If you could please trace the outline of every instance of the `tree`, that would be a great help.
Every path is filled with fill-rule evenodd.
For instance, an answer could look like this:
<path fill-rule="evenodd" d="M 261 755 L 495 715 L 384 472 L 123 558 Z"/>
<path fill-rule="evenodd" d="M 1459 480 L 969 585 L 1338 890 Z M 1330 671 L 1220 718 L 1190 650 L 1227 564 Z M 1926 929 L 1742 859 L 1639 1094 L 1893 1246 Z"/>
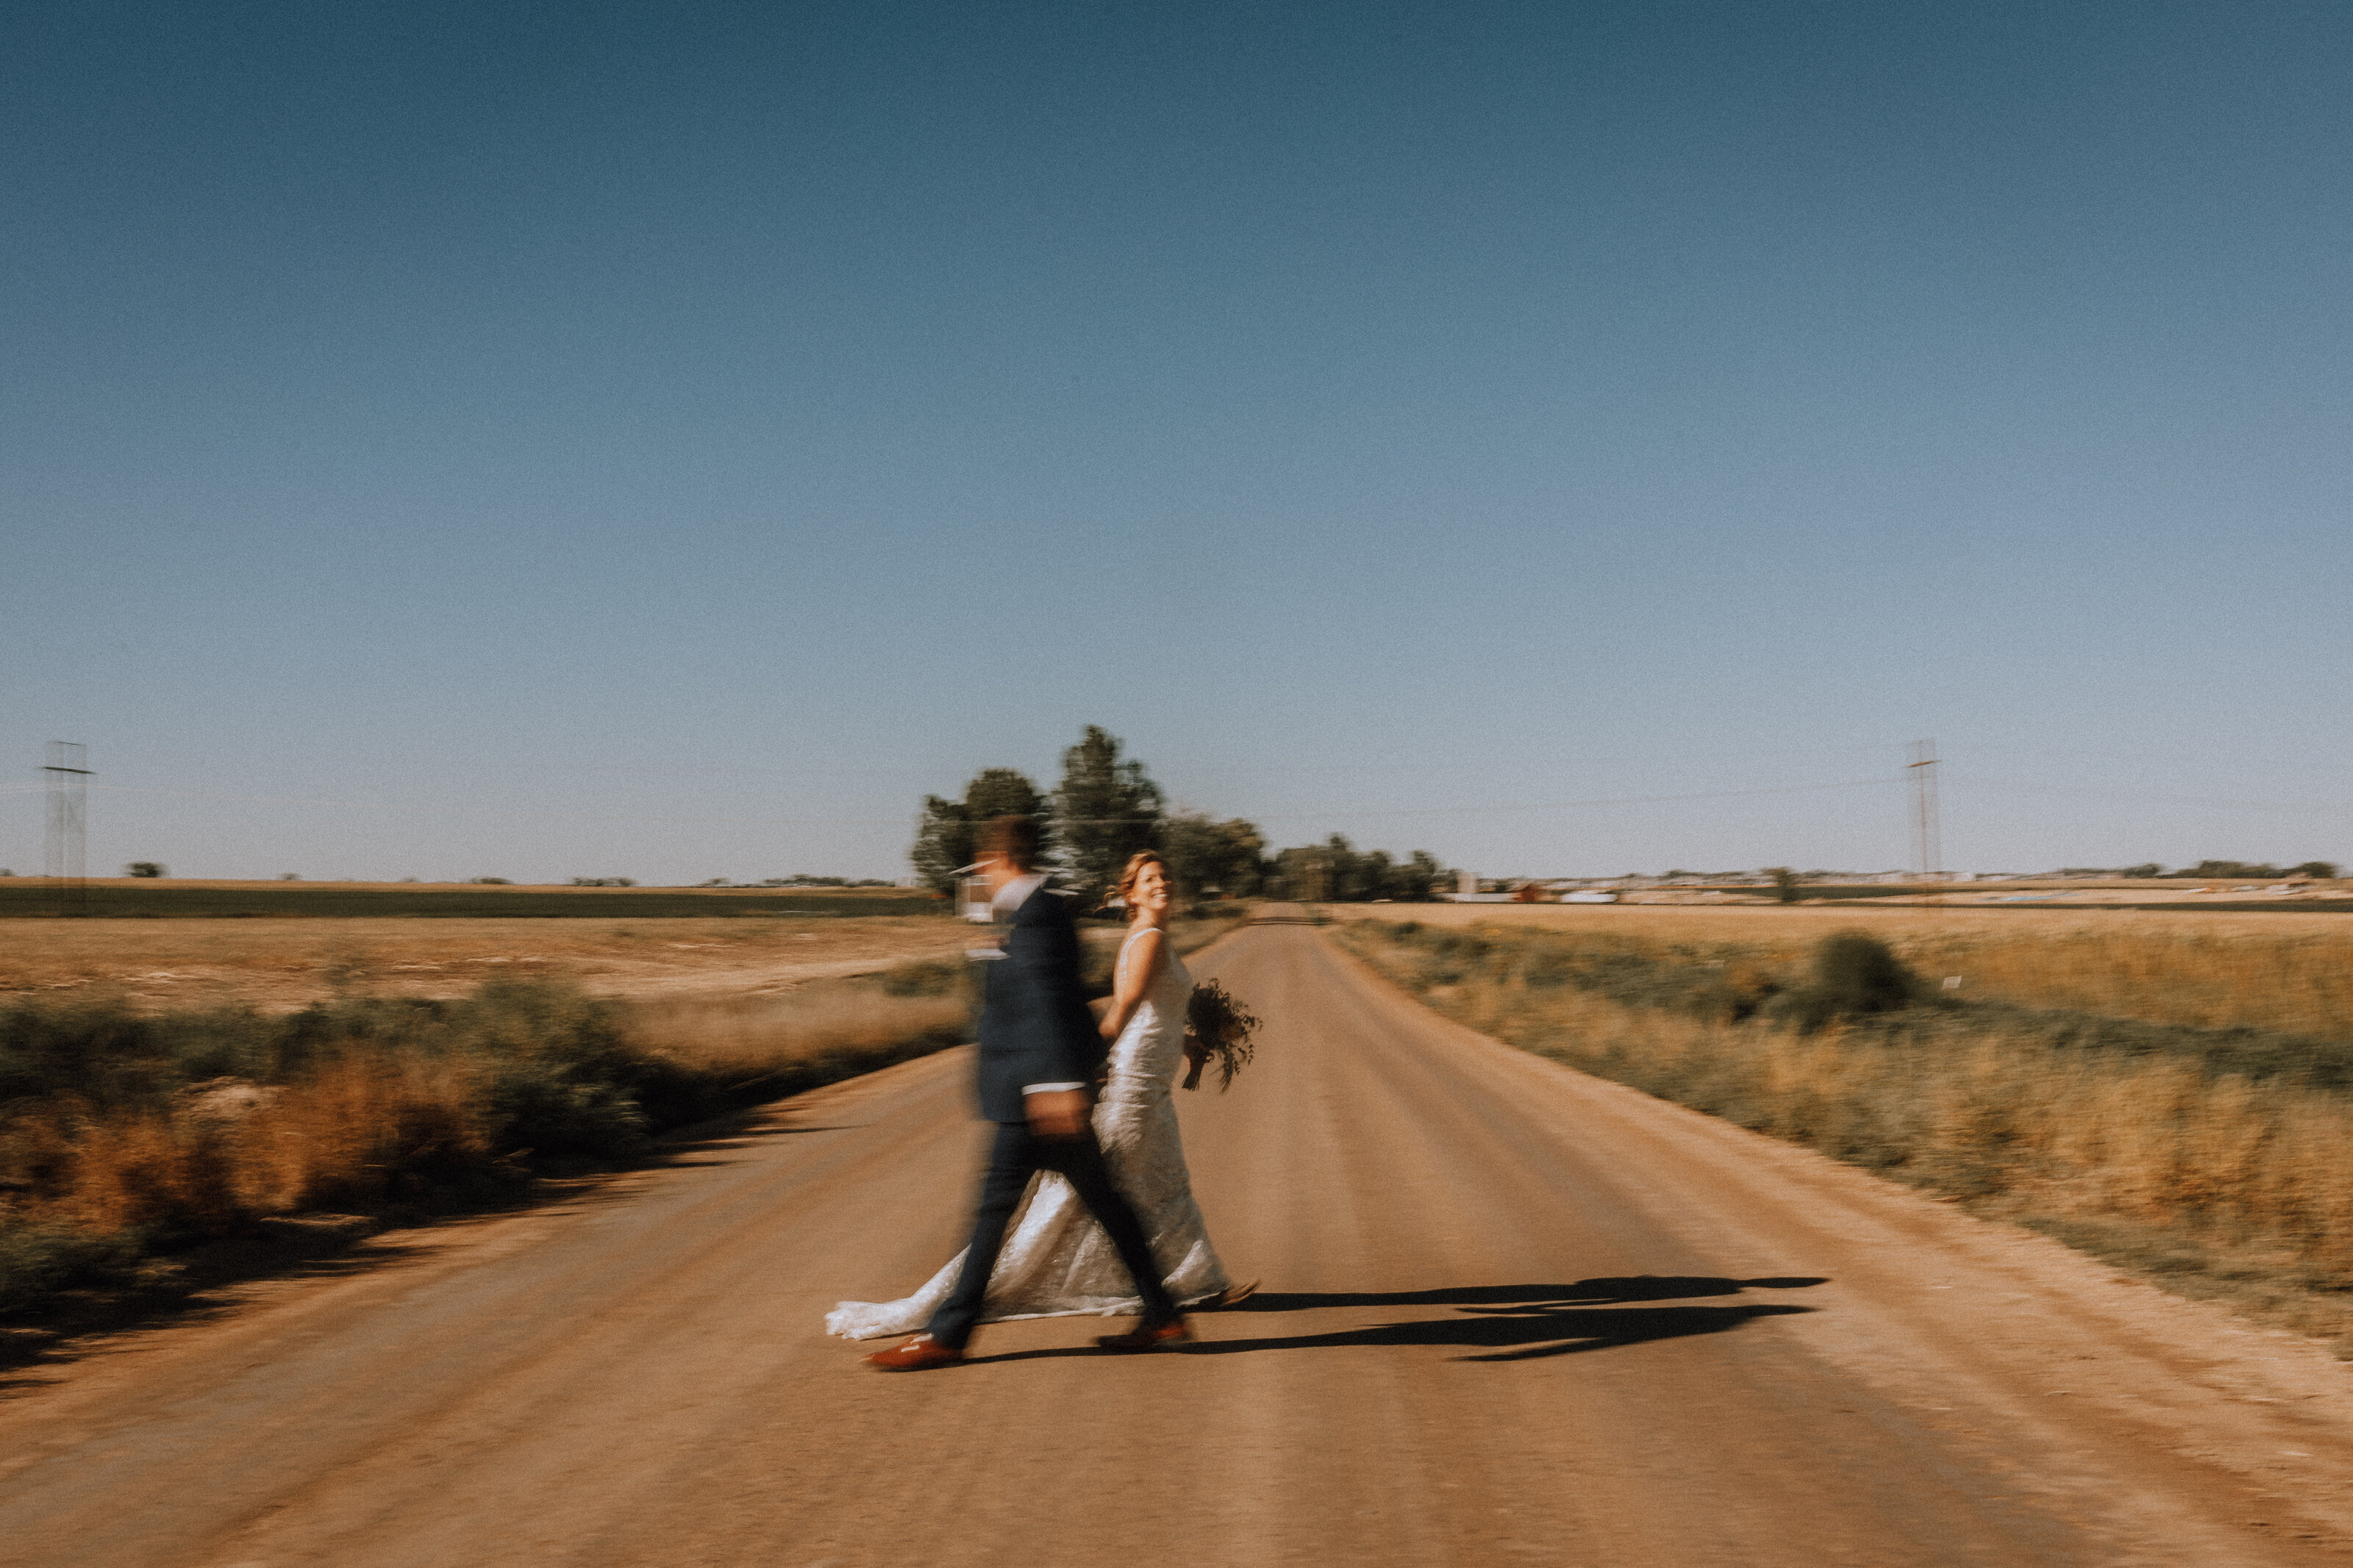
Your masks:
<path fill-rule="evenodd" d="M 1247 897 L 1260 889 L 1265 843 L 1254 825 L 1238 818 L 1219 822 L 1198 813 L 1178 813 L 1165 821 L 1161 848 L 1179 897 L 1194 900 L 1212 891 L 1233 897 Z"/>
<path fill-rule="evenodd" d="M 2267 879 L 2280 876 L 2278 869 L 2268 863 L 2247 863 L 2232 860 L 2209 858 L 2202 860 L 2188 872 L 2175 874 L 2202 879 Z"/>
<path fill-rule="evenodd" d="M 1099 727 L 1088 725 L 1080 742 L 1063 752 L 1063 779 L 1054 796 L 1053 826 L 1062 849 L 1062 866 L 1083 900 L 1099 901 L 1113 884 L 1128 858 L 1138 850 L 1160 847 L 1165 797 L 1138 761 L 1120 759 L 1121 742 Z"/>
<path fill-rule="evenodd" d="M 936 891 L 952 896 L 959 869 L 975 860 L 977 826 L 992 817 L 1009 814 L 1042 817 L 1048 804 L 1033 782 L 1016 769 L 994 767 L 982 770 L 969 782 L 960 801 L 926 795 L 917 837 L 910 857 L 917 877 Z M 1050 833 L 1041 846 L 1050 853 Z"/>
<path fill-rule="evenodd" d="M 1359 852 L 1344 835 L 1334 834 L 1323 844 L 1282 850 L 1270 863 L 1271 877 L 1284 898 L 1303 901 L 1432 901 L 1436 884 L 1450 874 L 1428 851 L 1416 850 L 1403 862 L 1396 861 L 1387 850 Z"/>
<path fill-rule="evenodd" d="M 1793 904 L 1799 900 L 1801 887 L 1799 876 L 1792 868 L 1783 866 L 1764 868 L 1764 874 L 1771 878 L 1776 890 L 1777 901 L 1785 904 Z"/>
<path fill-rule="evenodd" d="M 1450 874 L 1434 857 L 1425 850 L 1415 850 L 1401 868 L 1398 889 L 1394 896 L 1400 901 L 1420 902 L 1432 901 L 1436 899 L 1436 886 L 1440 880 L 1449 879 Z"/>
<path fill-rule="evenodd" d="M 917 877 L 936 892 L 953 895 L 956 870 L 970 862 L 975 830 L 961 802 L 934 795 L 924 796 L 916 839 L 910 852 L 910 862 Z"/>
<path fill-rule="evenodd" d="M 1331 898 L 1332 868 L 1327 846 L 1307 846 L 1283 849 L 1274 857 L 1274 884 L 1279 896 L 1290 900 L 1307 902 L 1325 901 Z"/>
<path fill-rule="evenodd" d="M 1335 833 L 1330 836 L 1321 848 L 1326 879 L 1324 899 L 1333 901 L 1364 901 L 1366 898 L 1364 861 L 1345 835 Z"/>
<path fill-rule="evenodd" d="M 2340 868 L 2337 864 L 2320 860 L 2304 862 L 2290 868 L 2290 875 L 2303 876 L 2321 879 L 2332 880 L 2337 878 Z"/>
<path fill-rule="evenodd" d="M 128 863 L 123 873 L 128 877 L 137 879 L 159 879 L 167 875 L 167 868 L 159 863 L 148 861 Z"/>

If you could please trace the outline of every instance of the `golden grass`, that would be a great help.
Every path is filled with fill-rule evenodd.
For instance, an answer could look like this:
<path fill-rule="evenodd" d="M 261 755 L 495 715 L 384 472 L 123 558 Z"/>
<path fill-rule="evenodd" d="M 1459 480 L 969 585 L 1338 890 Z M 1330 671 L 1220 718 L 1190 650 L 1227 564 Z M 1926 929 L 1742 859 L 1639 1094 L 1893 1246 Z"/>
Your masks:
<path fill-rule="evenodd" d="M 172 1222 L 218 1231 L 232 1215 L 287 1214 L 332 1202 L 364 1203 L 385 1195 L 385 1173 L 465 1165 L 493 1150 L 482 1104 L 492 1064 L 475 1058 L 356 1047 L 286 1084 L 253 1085 L 234 1081 L 192 1086 L 165 1108 L 100 1113 L 73 1102 L 51 1107 L 40 1118 L 15 1122 L 5 1161 L 13 1178 L 54 1164 L 53 1212 L 105 1229 Z M 778 1076 L 840 1078 L 923 1042 L 933 1048 L 961 1032 L 970 1006 L 960 976 L 943 970 L 934 994 L 892 995 L 875 981 L 821 983 L 779 997 L 673 997 L 629 1005 L 618 1018 L 632 1053 L 665 1060 L 713 1087 L 721 1100 L 741 1103 Z"/>
<path fill-rule="evenodd" d="M 973 1005 L 959 975 L 937 994 L 892 995 L 876 984 L 816 984 L 769 996 L 683 994 L 639 998 L 631 1010 L 633 1036 L 649 1047 L 699 1069 L 769 1074 L 785 1063 L 810 1057 L 870 1051 L 913 1036 L 964 1027 Z M 1173 928 L 1172 945 L 1180 955 L 1197 951 L 1234 930 L 1235 921 L 1182 921 Z M 1083 931 L 1090 968 L 1104 977 L 1124 933 L 1114 928 L 1092 926 Z M 973 940 L 970 929 L 959 926 L 955 933 L 955 952 Z M 920 972 L 903 967 L 898 973 L 920 980 Z"/>
<path fill-rule="evenodd" d="M 174 1067 L 164 1036 L 147 1049 L 147 1087 L 100 1104 L 73 1087 L 15 1100 L 0 1111 L 0 1310 L 40 1303 L 77 1282 L 111 1288 L 155 1272 L 142 1250 L 244 1232 L 264 1219 L 324 1208 L 364 1211 L 464 1203 L 531 1173 L 533 1153 L 565 1155 L 558 1171 L 633 1153 L 644 1134 L 937 1050 L 964 1037 L 967 991 L 961 963 L 902 966 L 874 977 L 817 981 L 781 996 L 673 996 L 636 1003 L 601 1002 L 561 987 L 489 987 L 457 1010 L 427 1011 L 359 999 L 291 1023 L 250 1014 L 213 1016 L 210 1025 L 266 1047 L 290 1026 L 331 1032 L 327 1045 L 273 1082 L 210 1078 Z M 55 1011 L 45 1033 L 54 1039 L 84 1014 Z M 102 1026 L 102 1009 L 86 1013 L 86 1027 Z"/>
<path fill-rule="evenodd" d="M 849 921 L 446 921 L 18 922 L 14 973 L 120 980 L 120 965 L 167 957 L 185 970 L 206 964 L 239 981 L 210 997 L 286 1004 L 340 994 L 324 1016 L 351 1038 L 277 1081 L 182 1081 L 223 1069 L 157 1067 L 167 1089 L 102 1105 L 83 1099 L 94 1058 L 78 1056 L 76 1087 L 0 1107 L 0 1310 L 44 1301 L 75 1281 L 114 1286 L 140 1275 L 142 1247 L 238 1233 L 265 1219 L 326 1208 L 368 1211 L 452 1201 L 483 1184 L 524 1176 L 534 1131 L 500 1112 L 501 1086 L 551 1062 L 557 1070 L 532 1079 L 542 1093 L 587 1092 L 606 1128 L 631 1137 L 629 1096 L 643 1096 L 656 1128 L 810 1088 L 926 1053 L 965 1038 L 970 994 L 960 953 L 974 933 L 959 922 L 881 918 Z M 438 1036 L 382 1032 L 377 995 L 465 992 L 497 1013 Z M 108 1007 L 68 984 L 34 995 L 47 1023 L 23 1037 L 98 1028 Z M 215 1015 L 209 1027 L 264 1046 L 290 1024 L 264 1013 Z M 551 973 L 607 992 L 601 1002 L 562 988 L 479 989 L 483 974 L 517 978 Z M 1231 929 L 1229 921 L 1181 921 L 1174 941 L 1187 952 Z M 1090 929 L 1090 969 L 1107 973 L 1119 931 Z"/>
<path fill-rule="evenodd" d="M 1831 929 L 1861 929 L 1878 936 L 1932 982 L 1957 975 L 1959 994 L 2198 1027 L 2252 1027 L 2335 1040 L 2353 1040 L 2353 916 L 2338 914 L 1871 909 L 1851 906 L 1786 909 L 1587 906 L 1333 906 L 1324 908 L 1334 916 L 1407 920 L 1457 928 L 1477 924 L 1643 938 L 1660 944 L 1739 948 L 1760 961 L 1794 966 Z"/>
<path fill-rule="evenodd" d="M 404 892 L 456 890 L 486 897 L 506 892 L 621 899 L 650 893 L 677 892 L 714 899 L 776 900 L 799 895 L 859 898 L 906 898 L 913 895 L 905 888 L 640 887 L 625 888 L 545 884 L 343 880 L 324 879 L 166 878 L 90 877 L 84 879 L 90 888 L 167 889 L 298 891 L 325 890 Z M 46 879 L 27 878 L 26 882 L 44 882 Z"/>
<path fill-rule="evenodd" d="M 20 1128 L 19 1137 L 48 1131 L 63 1157 L 48 1202 L 27 1205 L 26 1218 L 111 1233 L 168 1226 L 207 1235 L 227 1234 L 247 1219 L 333 1205 L 370 1205 L 385 1199 L 397 1178 L 475 1166 L 489 1153 L 478 1071 L 405 1055 L 389 1058 L 344 1057 L 292 1084 L 277 1087 L 251 1110 L 237 1115 L 210 1114 L 201 1103 L 93 1117 L 77 1128 Z"/>
<path fill-rule="evenodd" d="M 892 997 L 868 986 L 817 986 L 776 997 L 679 996 L 643 1002 L 632 1010 L 631 1034 L 644 1047 L 699 1072 L 714 1074 L 748 1087 L 797 1065 L 828 1058 L 855 1059 L 875 1056 L 909 1038 L 960 1030 L 971 1007 L 962 986 L 943 994 Z"/>
<path fill-rule="evenodd" d="M 2270 931 L 2257 919 L 2234 931 L 2103 930 L 2098 923 L 2020 937 L 1998 932 L 1915 932 L 1894 945 L 1917 968 L 1960 978 L 1965 994 L 1993 995 L 2027 1004 L 2202 1027 L 2246 1026 L 2337 1040 L 2353 1040 L 2353 925 L 2308 931 Z"/>

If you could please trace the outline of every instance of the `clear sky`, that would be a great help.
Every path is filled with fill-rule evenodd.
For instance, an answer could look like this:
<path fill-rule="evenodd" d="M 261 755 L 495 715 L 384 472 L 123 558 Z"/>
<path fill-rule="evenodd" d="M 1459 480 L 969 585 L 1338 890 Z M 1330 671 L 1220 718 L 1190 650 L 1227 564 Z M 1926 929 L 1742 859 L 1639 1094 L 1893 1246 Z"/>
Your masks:
<path fill-rule="evenodd" d="M 2341 4 L 105 4 L 7 6 L 0 53 L 0 866 L 40 868 L 40 743 L 89 743 L 92 868 L 153 858 L 188 876 L 899 876 L 918 800 L 998 763 L 1050 780 L 1084 722 L 1119 733 L 1177 799 L 1301 843 L 1331 832 L 1496 873 L 1904 864 L 1903 744 L 1934 735 L 1946 757 L 1945 860 L 1957 869 L 2353 856 L 2347 666 L 2353 464 L 2353 10 Z M 1644 804 L 1581 804 L 1817 784 L 1852 787 Z"/>

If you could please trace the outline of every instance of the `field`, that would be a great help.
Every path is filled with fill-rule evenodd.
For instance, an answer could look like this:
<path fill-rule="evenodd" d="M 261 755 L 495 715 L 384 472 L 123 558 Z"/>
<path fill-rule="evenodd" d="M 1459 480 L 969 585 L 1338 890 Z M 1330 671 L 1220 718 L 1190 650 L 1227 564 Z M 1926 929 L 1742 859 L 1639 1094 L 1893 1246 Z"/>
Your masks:
<path fill-rule="evenodd" d="M 1705 908 L 1687 906 L 1324 905 L 1321 912 L 1335 919 L 1408 921 L 1449 928 L 1487 923 L 1595 936 L 1622 936 L 1671 946 L 1729 946 L 1767 963 L 1795 963 L 1827 931 L 1853 928 L 1876 934 L 1936 984 L 1957 977 L 1957 994 L 2203 1028 L 2251 1028 L 2353 1041 L 2353 920 L 2337 914 L 2273 909 L 2246 912 L 2211 909 L 2179 913 L 2126 910 L 1938 909 L 1850 903 L 1835 906 Z"/>
<path fill-rule="evenodd" d="M 343 1210 L 332 1224 L 360 1232 L 436 1211 L 511 1200 L 537 1175 L 575 1173 L 643 1154 L 652 1135 L 744 1104 L 797 1091 L 950 1046 L 965 1037 L 969 1001 L 963 962 L 901 964 L 871 976 L 815 981 L 789 994 L 758 998 L 617 1001 L 554 979 L 492 978 L 455 1001 L 351 993 L 287 1014 L 229 1006 L 142 1014 L 104 994 L 22 999 L 0 1007 L 0 1314 L 174 1290 L 207 1247 L 316 1230 L 318 1210 Z"/>
<path fill-rule="evenodd" d="M 16 922 L 11 929 L 0 997 L 0 1314 L 99 1310 L 200 1284 L 209 1258 L 270 1237 L 347 1237 L 417 1214 L 511 1199 L 534 1178 L 631 1161 L 662 1131 L 929 1053 L 969 1038 L 971 927 L 934 915 L 921 918 L 206 921 L 90 920 Z M 1088 930 L 1090 987 L 1106 991 L 1116 930 Z M 1229 923 L 1202 920 L 1176 929 L 1180 952 L 1215 939 Z M 0 1329 L 37 1351 L 47 1331 Z"/>
<path fill-rule="evenodd" d="M 102 918 L 608 918 L 625 916 L 642 919 L 913 915 L 944 913 L 944 902 L 923 891 L 901 889 L 629 889 L 358 883 L 308 883 L 92 879 L 73 896 L 79 915 Z M 44 878 L 0 879 L 0 917 L 55 917 L 66 894 Z"/>
<path fill-rule="evenodd" d="M 12 921 L 0 930 L 0 995 L 119 993 L 142 1011 L 235 1003 L 283 1011 L 354 989 L 403 996 L 451 997 L 466 994 L 491 974 L 522 974 L 564 979 L 600 994 L 645 996 L 718 991 L 751 995 L 959 951 L 971 941 L 967 926 L 939 917 L 662 919 L 605 915 L 572 919 L 64 920 Z"/>

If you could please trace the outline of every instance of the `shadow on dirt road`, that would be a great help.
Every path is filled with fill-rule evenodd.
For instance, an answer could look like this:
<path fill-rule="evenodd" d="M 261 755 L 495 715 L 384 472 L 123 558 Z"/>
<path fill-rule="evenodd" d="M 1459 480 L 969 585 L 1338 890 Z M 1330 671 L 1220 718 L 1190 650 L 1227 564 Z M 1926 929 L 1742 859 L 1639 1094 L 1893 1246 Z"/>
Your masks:
<path fill-rule="evenodd" d="M 1521 1361 L 1730 1331 L 1758 1318 L 1811 1313 L 1819 1309 L 1800 1305 L 1762 1302 L 1730 1306 L 1633 1305 L 1738 1294 L 1746 1289 L 1799 1289 L 1829 1282 L 1823 1278 L 1735 1279 L 1641 1276 L 1554 1284 L 1458 1287 L 1400 1292 L 1261 1293 L 1218 1317 L 1367 1308 L 1455 1307 L 1455 1316 L 1398 1321 L 1299 1335 L 1205 1340 L 1185 1346 L 1178 1354 L 1214 1355 L 1327 1348 L 1437 1346 L 1481 1352 L 1451 1359 L 1479 1362 Z M 971 1364 L 1103 1353 L 1097 1350 L 1073 1347 L 974 1357 Z"/>

